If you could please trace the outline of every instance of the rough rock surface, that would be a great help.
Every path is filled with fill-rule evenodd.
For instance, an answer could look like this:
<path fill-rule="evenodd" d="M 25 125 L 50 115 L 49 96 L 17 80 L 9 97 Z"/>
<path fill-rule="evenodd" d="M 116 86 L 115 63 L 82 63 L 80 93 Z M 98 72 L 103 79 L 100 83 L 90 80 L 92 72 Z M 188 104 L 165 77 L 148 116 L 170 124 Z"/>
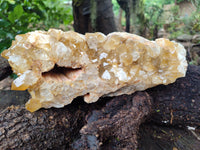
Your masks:
<path fill-rule="evenodd" d="M 134 34 L 115 32 L 106 36 L 101 33 L 87 33 L 84 35 L 71 31 L 65 32 L 59 30 L 51 29 L 48 32 L 40 31 L 30 32 L 26 34 L 16 36 L 15 40 L 10 48 L 2 53 L 2 56 L 8 60 L 13 70 L 19 77 L 12 82 L 12 90 L 24 90 L 28 89 L 32 97 L 26 104 L 26 108 L 32 112 L 37 110 L 42 107 L 46 108 L 55 107 L 59 108 L 72 102 L 73 99 L 79 96 L 84 96 L 84 100 L 88 103 L 96 102 L 101 96 L 115 96 L 123 94 L 130 94 L 136 91 L 141 91 L 160 84 L 166 85 L 174 82 L 177 78 L 185 76 L 187 66 L 186 57 L 185 59 L 186 52 L 183 46 L 177 43 L 162 38 L 155 41 L 150 41 Z"/>

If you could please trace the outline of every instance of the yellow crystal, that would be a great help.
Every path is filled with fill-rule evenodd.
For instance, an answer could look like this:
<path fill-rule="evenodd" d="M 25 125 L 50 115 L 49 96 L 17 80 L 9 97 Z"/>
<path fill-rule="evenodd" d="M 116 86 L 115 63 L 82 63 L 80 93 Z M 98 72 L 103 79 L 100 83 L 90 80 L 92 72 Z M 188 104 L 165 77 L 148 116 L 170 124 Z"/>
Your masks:
<path fill-rule="evenodd" d="M 60 30 L 52 29 L 48 31 L 39 31 L 31 32 L 21 35 L 17 35 L 10 48 L 1 54 L 8 60 L 13 70 L 19 77 L 12 82 L 12 90 L 24 90 L 28 89 L 32 97 L 27 103 L 26 107 L 29 111 L 33 112 L 43 107 L 46 108 L 54 107 L 59 108 L 71 103 L 73 99 L 79 96 L 84 96 L 84 100 L 88 103 L 95 102 L 102 96 L 115 96 L 123 94 L 130 94 L 136 91 L 141 91 L 160 84 L 166 85 L 172 83 L 179 77 L 184 77 L 187 69 L 186 55 L 186 51 L 182 45 L 173 41 L 167 39 L 161 38 L 154 41 L 150 41 L 142 37 L 136 35 L 123 32 L 114 32 L 106 36 L 101 33 L 87 33 L 83 35 L 72 31 L 64 32 Z"/>

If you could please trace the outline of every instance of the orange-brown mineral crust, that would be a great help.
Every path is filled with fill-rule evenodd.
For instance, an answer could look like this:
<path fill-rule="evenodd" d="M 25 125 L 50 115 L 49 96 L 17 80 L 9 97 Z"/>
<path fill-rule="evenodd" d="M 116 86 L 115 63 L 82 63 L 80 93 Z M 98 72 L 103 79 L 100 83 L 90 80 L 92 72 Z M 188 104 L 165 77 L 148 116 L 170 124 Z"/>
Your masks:
<path fill-rule="evenodd" d="M 114 32 L 106 36 L 101 33 L 87 33 L 83 35 L 72 31 L 64 32 L 60 30 L 52 29 L 48 31 L 38 31 L 26 33 L 27 34 L 17 35 L 10 48 L 1 54 L 8 60 L 13 70 L 19 76 L 12 82 L 12 90 L 28 90 L 32 97 L 26 104 L 26 108 L 30 111 L 33 112 L 43 107 L 46 108 L 54 107 L 59 108 L 71 103 L 73 99 L 79 96 L 84 96 L 85 102 L 89 103 L 96 102 L 102 96 L 115 96 L 123 94 L 130 94 L 136 91 L 141 91 L 160 84 L 166 85 L 173 82 L 180 77 L 184 77 L 187 69 L 186 55 L 186 51 L 183 46 L 173 41 L 167 39 L 161 38 L 154 41 L 150 41 L 142 37 L 136 35 L 123 32 Z"/>

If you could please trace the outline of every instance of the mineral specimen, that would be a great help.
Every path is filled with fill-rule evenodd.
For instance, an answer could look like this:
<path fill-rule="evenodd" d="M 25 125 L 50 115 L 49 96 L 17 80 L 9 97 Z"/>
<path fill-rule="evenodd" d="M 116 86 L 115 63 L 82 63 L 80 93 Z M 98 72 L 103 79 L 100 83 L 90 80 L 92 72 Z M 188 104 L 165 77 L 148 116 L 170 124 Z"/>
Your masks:
<path fill-rule="evenodd" d="M 173 82 L 180 77 L 184 77 L 187 69 L 186 52 L 183 46 L 173 41 L 161 38 L 154 41 L 150 41 L 142 37 L 132 34 L 121 32 L 114 32 L 106 36 L 101 33 L 87 33 L 83 35 L 72 31 L 64 32 L 60 30 L 52 29 L 48 31 L 38 31 L 26 33 L 27 34 L 17 35 L 10 48 L 1 54 L 8 60 L 13 70 L 19 77 L 14 80 L 12 84 L 12 90 L 24 90 L 28 89 L 32 97 L 26 104 L 26 108 L 30 111 L 33 112 L 43 107 L 46 108 L 54 107 L 59 108 L 71 103 L 73 99 L 79 96 L 84 96 L 85 102 L 89 103 L 96 102 L 102 96 L 115 96 L 123 94 L 130 94 L 136 91 L 141 91 L 160 84 L 166 85 Z"/>

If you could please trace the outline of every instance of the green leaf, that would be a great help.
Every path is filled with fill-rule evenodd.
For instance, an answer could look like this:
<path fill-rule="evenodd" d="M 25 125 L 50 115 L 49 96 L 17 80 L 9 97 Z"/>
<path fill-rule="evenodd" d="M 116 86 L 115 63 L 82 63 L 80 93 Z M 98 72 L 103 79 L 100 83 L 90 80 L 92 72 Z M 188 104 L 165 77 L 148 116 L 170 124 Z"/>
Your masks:
<path fill-rule="evenodd" d="M 8 16 L 8 20 L 12 23 L 16 22 L 15 21 L 15 17 L 16 18 L 14 13 L 12 11 Z"/>
<path fill-rule="evenodd" d="M 156 112 L 160 112 L 160 110 L 156 110 Z"/>
<path fill-rule="evenodd" d="M 7 33 L 4 31 L 0 29 L 0 38 L 2 39 L 6 37 Z"/>
<path fill-rule="evenodd" d="M 17 5 L 14 9 L 14 12 L 17 18 L 15 19 L 18 19 L 22 16 L 24 11 L 22 6 L 21 5 Z"/>
<path fill-rule="evenodd" d="M 1 5 L 0 6 L 1 6 L 1 10 L 7 10 L 8 8 L 8 3 L 5 1 L 1 1 Z"/>
<path fill-rule="evenodd" d="M 1 26 L 6 27 L 7 27 L 11 24 L 9 22 L 3 19 L 0 19 L 0 22 Z"/>
<path fill-rule="evenodd" d="M 24 11 L 22 6 L 21 5 L 17 5 L 14 9 L 15 10 L 11 12 L 8 16 L 9 21 L 12 23 L 16 22 L 14 21 L 21 18 L 20 17 L 24 14 L 23 13 Z"/>
<path fill-rule="evenodd" d="M 11 44 L 12 40 L 8 39 L 1 40 L 0 38 L 0 53 L 4 50 L 8 48 Z"/>
<path fill-rule="evenodd" d="M 11 4 L 15 4 L 15 0 L 6 0 Z"/>
<path fill-rule="evenodd" d="M 10 76 L 11 78 L 16 79 L 18 76 L 14 73 L 13 72 Z"/>

